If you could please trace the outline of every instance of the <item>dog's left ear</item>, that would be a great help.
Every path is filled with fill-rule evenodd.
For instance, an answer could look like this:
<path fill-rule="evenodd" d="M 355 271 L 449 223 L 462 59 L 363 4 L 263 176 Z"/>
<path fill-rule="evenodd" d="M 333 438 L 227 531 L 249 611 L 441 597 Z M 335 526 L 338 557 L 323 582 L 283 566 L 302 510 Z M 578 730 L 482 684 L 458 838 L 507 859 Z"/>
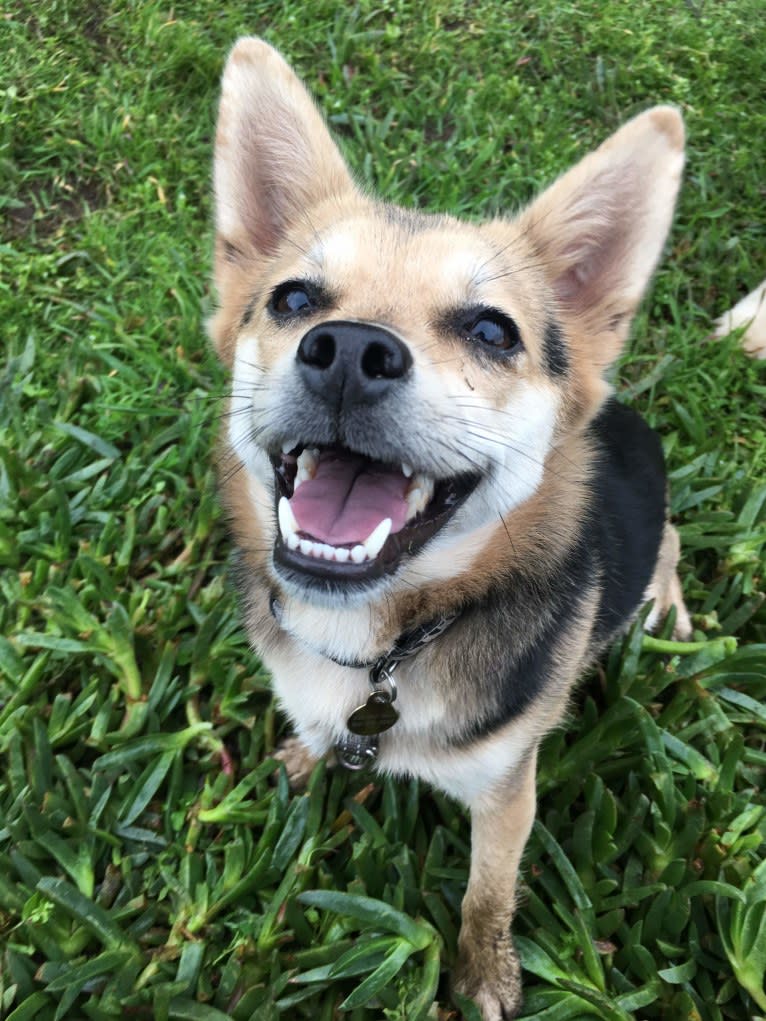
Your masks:
<path fill-rule="evenodd" d="M 216 236 L 215 259 L 215 281 L 221 305 L 207 325 L 219 357 L 229 365 L 234 353 L 236 310 L 241 316 L 253 294 L 258 272 L 276 254 L 297 226 L 311 227 L 316 207 L 335 197 L 341 200 L 356 190 L 352 178 L 317 108 L 301 82 L 277 51 L 257 37 L 242 37 L 231 51 L 224 71 L 215 142 L 214 175 Z"/>
<path fill-rule="evenodd" d="M 354 186 L 349 172 L 315 104 L 294 72 L 276 50 L 256 37 L 240 37 L 231 52 L 224 71 L 215 145 L 214 186 L 216 203 L 217 271 L 222 270 L 221 262 L 239 263 L 274 255 L 291 228 L 327 198 L 346 195 Z"/>
<path fill-rule="evenodd" d="M 544 192 L 520 217 L 520 224 L 554 290 L 562 312 L 573 317 L 589 338 L 590 356 L 600 372 L 616 358 L 626 338 L 630 323 L 661 253 L 669 229 L 683 168 L 684 131 L 681 116 L 675 108 L 658 106 L 634 118 Z"/>

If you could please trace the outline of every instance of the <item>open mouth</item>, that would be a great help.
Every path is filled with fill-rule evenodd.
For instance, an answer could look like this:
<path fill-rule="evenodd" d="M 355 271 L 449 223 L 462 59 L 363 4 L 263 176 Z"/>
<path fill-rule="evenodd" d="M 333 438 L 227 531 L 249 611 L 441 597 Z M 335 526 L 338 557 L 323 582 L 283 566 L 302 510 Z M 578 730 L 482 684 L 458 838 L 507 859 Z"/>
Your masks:
<path fill-rule="evenodd" d="M 392 573 L 405 556 L 413 556 L 445 524 L 480 482 L 480 474 L 464 474 L 438 481 L 405 463 L 392 466 L 340 446 L 317 447 L 287 442 L 281 455 L 271 457 L 276 477 L 275 497 L 279 527 L 275 547 L 275 561 L 283 567 L 322 580 L 367 581 Z"/>

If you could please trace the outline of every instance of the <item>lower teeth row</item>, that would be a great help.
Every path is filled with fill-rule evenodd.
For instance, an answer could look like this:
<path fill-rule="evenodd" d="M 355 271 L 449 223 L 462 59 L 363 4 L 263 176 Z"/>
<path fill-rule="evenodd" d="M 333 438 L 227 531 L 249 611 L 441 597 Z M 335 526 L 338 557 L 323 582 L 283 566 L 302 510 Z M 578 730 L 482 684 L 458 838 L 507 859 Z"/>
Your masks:
<path fill-rule="evenodd" d="M 294 533 L 287 537 L 286 542 L 289 549 L 298 550 L 304 555 L 341 563 L 351 562 L 356 563 L 361 563 L 365 560 L 371 559 L 365 547 L 360 544 L 350 547 L 335 547 L 329 544 L 317 542 L 300 537 Z"/>
<path fill-rule="evenodd" d="M 288 498 L 282 495 L 278 504 L 278 524 L 283 540 L 290 550 L 299 550 L 304 555 L 344 563 L 350 561 L 359 564 L 366 560 L 373 560 L 378 556 L 390 533 L 392 525 L 392 518 L 382 519 L 365 540 L 352 546 L 335 546 L 300 536 L 298 523 L 293 513 Z"/>

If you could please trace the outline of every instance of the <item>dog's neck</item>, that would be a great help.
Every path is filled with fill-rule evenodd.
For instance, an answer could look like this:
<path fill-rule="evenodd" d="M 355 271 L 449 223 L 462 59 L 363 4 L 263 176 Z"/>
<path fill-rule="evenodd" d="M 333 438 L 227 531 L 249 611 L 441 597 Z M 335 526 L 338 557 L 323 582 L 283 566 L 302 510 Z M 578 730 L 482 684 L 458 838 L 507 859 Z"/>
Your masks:
<path fill-rule="evenodd" d="M 403 630 L 385 602 L 343 608 L 316 605 L 288 596 L 272 599 L 271 611 L 281 631 L 312 651 L 337 663 L 366 665 L 374 662 L 394 646 Z"/>
<path fill-rule="evenodd" d="M 297 638 L 314 651 L 334 662 L 338 665 L 358 669 L 374 670 L 383 662 L 403 661 L 416 654 L 422 647 L 440 637 L 460 615 L 459 609 L 435 617 L 401 632 L 391 644 L 383 651 L 378 650 L 374 655 L 366 655 L 364 659 L 357 656 L 337 655 L 337 649 L 319 648 L 315 640 L 309 643 L 300 638 L 285 627 L 285 614 L 283 601 L 273 595 L 270 600 L 270 611 L 281 630 L 286 630 L 293 638 Z"/>

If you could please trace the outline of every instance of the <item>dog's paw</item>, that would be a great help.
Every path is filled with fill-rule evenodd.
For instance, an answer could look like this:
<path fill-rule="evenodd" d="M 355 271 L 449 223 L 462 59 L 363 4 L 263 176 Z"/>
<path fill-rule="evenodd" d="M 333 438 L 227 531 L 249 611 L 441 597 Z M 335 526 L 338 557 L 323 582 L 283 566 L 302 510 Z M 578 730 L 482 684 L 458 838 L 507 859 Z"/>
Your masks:
<path fill-rule="evenodd" d="M 693 628 L 690 615 L 683 599 L 679 581 L 678 586 L 678 594 L 673 604 L 676 609 L 676 617 L 672 635 L 673 640 L 678 641 L 688 641 L 692 639 L 693 635 Z"/>
<path fill-rule="evenodd" d="M 693 635 L 693 628 L 691 618 L 685 603 L 680 579 L 674 570 L 669 582 L 662 602 L 659 608 L 661 618 L 666 617 L 674 608 L 675 612 L 675 620 L 672 632 L 672 640 L 677 641 L 689 641 Z"/>
<path fill-rule="evenodd" d="M 284 764 L 291 790 L 301 791 L 306 788 L 311 774 L 319 759 L 311 753 L 297 737 L 288 737 L 283 740 L 271 756 Z"/>
<path fill-rule="evenodd" d="M 483 1021 L 512 1021 L 518 1017 L 522 1003 L 520 997 L 515 1003 L 510 1003 L 503 997 L 503 993 L 492 986 L 487 982 L 483 982 L 480 988 L 469 995 L 468 991 L 457 990 L 463 996 L 469 997 L 479 1009 Z"/>
<path fill-rule="evenodd" d="M 454 980 L 455 991 L 462 996 L 472 999 L 480 1010 L 484 1021 L 511 1021 L 518 1016 L 522 1003 L 521 972 L 519 960 L 509 935 L 499 940 L 490 953 L 466 954 L 463 950 L 459 958 Z"/>

